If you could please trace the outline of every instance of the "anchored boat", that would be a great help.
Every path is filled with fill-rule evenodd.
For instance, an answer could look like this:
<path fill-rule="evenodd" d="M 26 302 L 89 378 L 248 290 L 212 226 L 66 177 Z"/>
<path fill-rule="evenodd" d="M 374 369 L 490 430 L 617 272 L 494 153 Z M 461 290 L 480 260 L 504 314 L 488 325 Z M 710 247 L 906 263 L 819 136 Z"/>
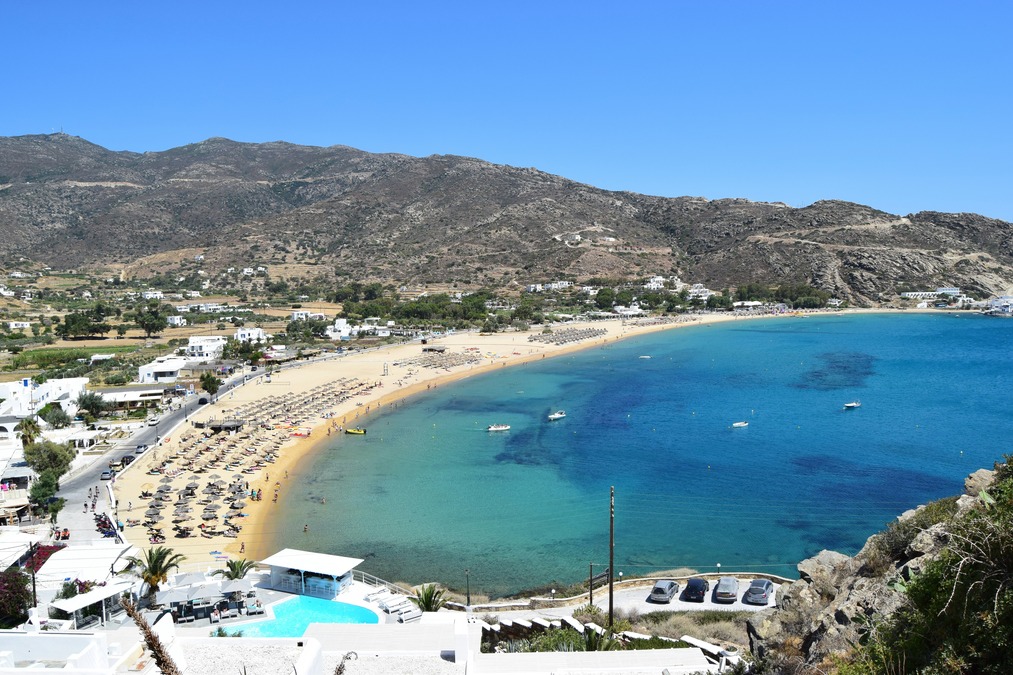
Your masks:
<path fill-rule="evenodd" d="M 555 412 L 548 415 L 548 421 L 555 421 L 566 417 L 566 411 L 560 410 Z"/>
<path fill-rule="evenodd" d="M 487 427 L 487 431 L 491 432 L 506 431 L 511 429 L 510 425 L 500 424 L 494 424 Z"/>
<path fill-rule="evenodd" d="M 348 428 L 344 430 L 346 434 L 357 435 L 366 435 L 366 429 L 362 428 Z"/>

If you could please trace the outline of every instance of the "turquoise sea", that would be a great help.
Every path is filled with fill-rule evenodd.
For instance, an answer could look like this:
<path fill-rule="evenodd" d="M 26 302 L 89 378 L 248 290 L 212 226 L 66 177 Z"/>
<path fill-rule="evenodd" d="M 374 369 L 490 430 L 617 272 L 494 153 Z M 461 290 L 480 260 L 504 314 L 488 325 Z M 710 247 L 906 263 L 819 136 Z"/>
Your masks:
<path fill-rule="evenodd" d="M 870 535 L 906 509 L 960 491 L 966 474 L 991 465 L 1010 449 L 1013 321 L 961 314 L 872 314 L 740 321 L 666 331 L 471 378 L 416 397 L 366 420 L 367 437 L 342 436 L 302 463 L 279 509 L 273 544 L 363 558 L 362 570 L 390 580 L 437 581 L 464 589 L 467 568 L 472 590 L 494 595 L 586 578 L 590 562 L 602 571 L 608 560 L 610 486 L 615 486 L 616 569 L 628 575 L 674 568 L 756 570 L 796 577 L 795 563 L 826 548 L 854 554 Z M 492 422 L 512 425 L 508 433 L 485 432 Z M 549 423 L 547 414 L 562 407 L 567 418 Z M 863 407 L 845 412 L 842 404 L 860 398 Z M 749 421 L 747 428 L 731 428 L 735 421 Z"/>

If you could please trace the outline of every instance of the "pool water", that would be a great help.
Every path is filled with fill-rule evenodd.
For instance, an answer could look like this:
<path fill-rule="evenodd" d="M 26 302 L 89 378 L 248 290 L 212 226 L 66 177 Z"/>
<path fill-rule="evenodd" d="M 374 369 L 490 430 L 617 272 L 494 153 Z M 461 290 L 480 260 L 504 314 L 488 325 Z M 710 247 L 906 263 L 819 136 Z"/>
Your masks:
<path fill-rule="evenodd" d="M 379 616 L 368 608 L 356 605 L 306 596 L 294 596 L 293 598 L 271 605 L 275 618 L 256 621 L 236 626 L 234 632 L 241 631 L 244 637 L 301 637 L 311 623 L 354 623 L 358 624 L 379 623 Z"/>

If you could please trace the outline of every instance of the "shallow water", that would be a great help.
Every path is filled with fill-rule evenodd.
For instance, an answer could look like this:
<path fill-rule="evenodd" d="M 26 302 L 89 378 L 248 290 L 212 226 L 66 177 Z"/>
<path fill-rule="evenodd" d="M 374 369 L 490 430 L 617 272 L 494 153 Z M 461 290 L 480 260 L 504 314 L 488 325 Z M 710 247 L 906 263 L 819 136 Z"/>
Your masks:
<path fill-rule="evenodd" d="M 972 315 L 835 316 L 746 321 L 666 331 L 480 376 L 429 392 L 367 421 L 367 437 L 342 436 L 298 468 L 298 493 L 291 491 L 279 505 L 274 544 L 364 558 L 361 569 L 389 580 L 438 581 L 464 589 L 466 568 L 473 591 L 496 594 L 586 578 L 590 561 L 603 570 L 608 559 L 609 486 L 615 486 L 616 568 L 628 575 L 673 568 L 756 570 L 794 576 L 796 563 L 826 547 L 852 554 L 891 518 L 920 503 L 959 492 L 966 474 L 991 465 L 1009 450 L 1013 322 Z M 509 433 L 486 433 L 491 423 L 511 424 Z M 567 418 L 549 423 L 547 414 L 563 407 Z M 845 412 L 843 403 L 861 398 L 862 408 Z M 734 421 L 749 421 L 747 428 L 731 428 Z"/>

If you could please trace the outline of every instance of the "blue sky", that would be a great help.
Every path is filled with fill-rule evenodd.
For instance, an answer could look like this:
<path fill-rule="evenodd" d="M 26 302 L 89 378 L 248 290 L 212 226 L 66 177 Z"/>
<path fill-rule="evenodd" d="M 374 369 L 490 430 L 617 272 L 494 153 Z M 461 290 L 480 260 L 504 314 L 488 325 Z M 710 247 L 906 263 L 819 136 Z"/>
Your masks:
<path fill-rule="evenodd" d="M 529 166 L 604 188 L 668 196 L 741 197 L 801 206 L 820 199 L 846 199 L 902 215 L 920 210 L 969 211 L 1013 221 L 1013 114 L 1013 49 L 1008 48 L 1013 3 L 760 1 L 466 2 L 40 2 L 6 3 L 0 25 L 0 56 L 5 64 L 0 91 L 0 136 L 66 131 L 113 150 L 162 150 L 216 136 L 251 142 L 280 140 L 313 145 L 347 145 L 373 152 L 465 155 L 516 166 Z"/>

